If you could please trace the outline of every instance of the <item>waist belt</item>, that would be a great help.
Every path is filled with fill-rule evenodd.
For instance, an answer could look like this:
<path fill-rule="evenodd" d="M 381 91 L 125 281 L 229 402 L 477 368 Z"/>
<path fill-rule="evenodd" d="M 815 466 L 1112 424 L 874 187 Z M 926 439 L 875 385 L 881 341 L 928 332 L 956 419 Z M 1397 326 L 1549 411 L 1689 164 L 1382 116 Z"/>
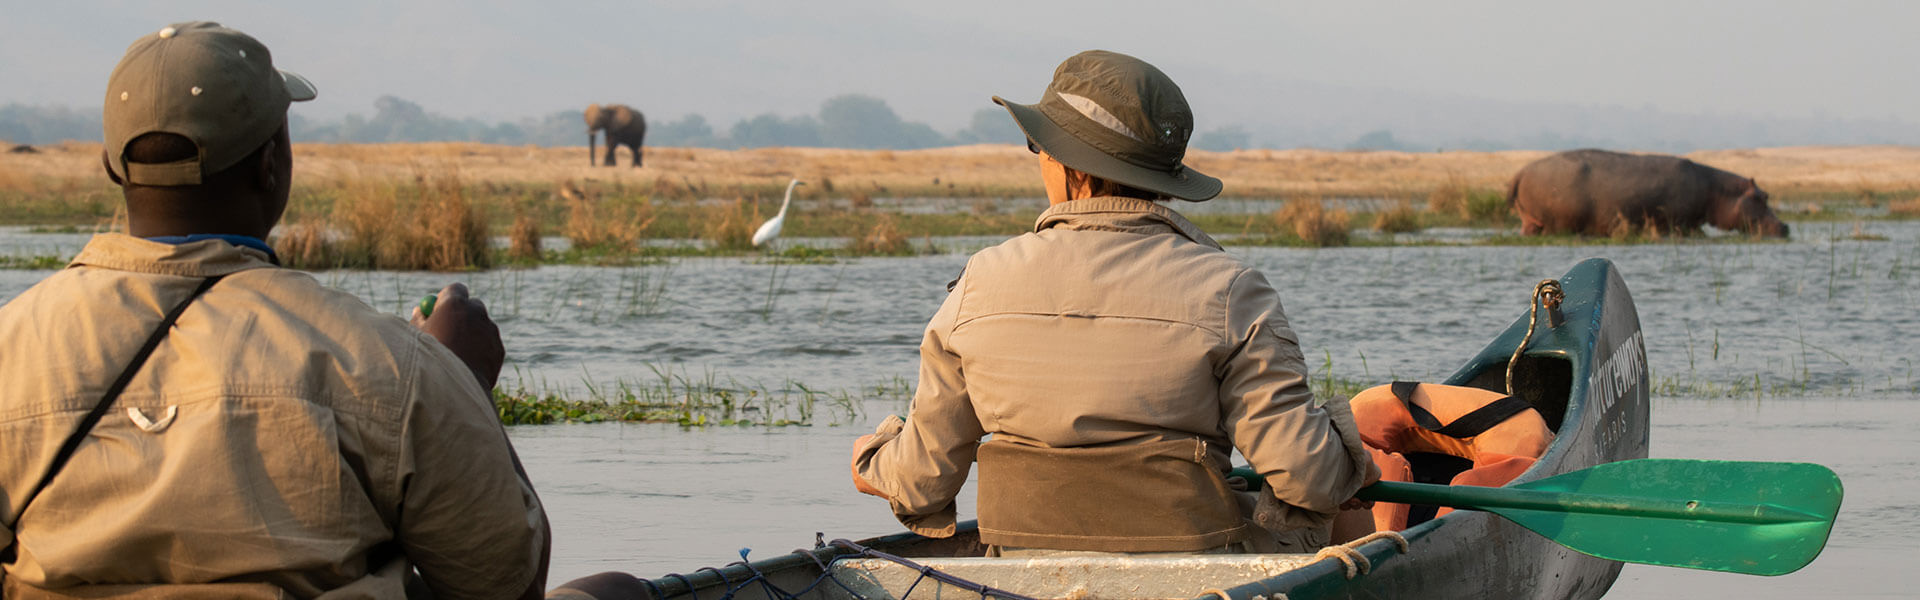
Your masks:
<path fill-rule="evenodd" d="M 1203 440 L 1191 439 L 1091 448 L 1039 448 L 996 439 L 981 445 L 976 458 L 980 468 L 978 517 L 981 542 L 998 546 L 1115 552 L 1170 552 L 1203 550 L 1241 541 L 1251 535 L 1253 526 L 1243 515 L 1238 501 Z"/>

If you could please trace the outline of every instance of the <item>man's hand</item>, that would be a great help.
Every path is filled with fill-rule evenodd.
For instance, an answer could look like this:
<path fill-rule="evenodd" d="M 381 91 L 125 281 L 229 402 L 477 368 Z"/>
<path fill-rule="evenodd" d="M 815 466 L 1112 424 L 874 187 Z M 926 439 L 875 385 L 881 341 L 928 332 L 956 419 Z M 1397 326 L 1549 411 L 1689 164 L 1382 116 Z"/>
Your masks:
<path fill-rule="evenodd" d="M 418 306 L 414 309 L 410 322 L 442 343 L 465 363 L 484 389 L 492 390 L 504 361 L 504 349 L 497 326 L 491 321 L 482 302 L 469 296 L 468 288 L 461 283 L 453 283 L 440 290 L 433 305 L 430 316 L 423 316 Z"/>
<path fill-rule="evenodd" d="M 853 445 L 853 452 L 850 462 L 851 477 L 857 491 L 882 498 L 889 498 L 886 494 L 869 484 L 859 473 L 858 466 L 861 451 L 877 434 L 866 434 L 856 439 Z"/>
<path fill-rule="evenodd" d="M 1349 510 L 1369 509 L 1374 505 L 1373 501 L 1360 499 L 1355 497 L 1346 500 L 1340 504 L 1339 508 L 1344 511 Z M 1380 471 L 1377 469 L 1370 469 L 1368 477 L 1361 487 L 1364 488 L 1372 485 L 1380 481 Z"/>

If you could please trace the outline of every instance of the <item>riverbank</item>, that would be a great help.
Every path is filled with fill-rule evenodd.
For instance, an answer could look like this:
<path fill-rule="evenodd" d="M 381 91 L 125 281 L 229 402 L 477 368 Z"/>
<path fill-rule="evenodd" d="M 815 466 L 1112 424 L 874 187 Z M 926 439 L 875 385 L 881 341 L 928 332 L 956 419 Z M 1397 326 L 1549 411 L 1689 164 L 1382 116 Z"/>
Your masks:
<path fill-rule="evenodd" d="M 801 179 L 782 235 L 834 243 L 782 244 L 787 257 L 906 255 L 936 251 L 934 237 L 1011 236 L 1029 228 L 1043 205 L 1031 153 L 1017 146 L 982 145 L 911 151 L 775 148 L 731 151 L 687 148 L 649 148 L 645 168 L 588 166 L 582 148 L 513 147 L 458 143 L 366 145 L 296 144 L 296 188 L 276 245 L 302 268 L 482 269 L 505 264 L 621 264 L 668 256 L 740 255 L 763 252 L 748 241 L 754 227 L 777 212 L 788 180 Z M 1544 151 L 1404 153 L 1303 150 L 1192 151 L 1189 164 L 1225 180 L 1226 192 L 1212 203 L 1174 204 L 1206 231 L 1240 244 L 1279 246 L 1410 245 L 1433 243 L 1431 238 L 1401 235 L 1435 228 L 1472 227 L 1507 232 L 1515 225 L 1505 204 L 1504 185 L 1512 173 Z M 1786 220 L 1856 222 L 1920 217 L 1920 148 L 1870 146 L 1769 148 L 1692 153 L 1694 160 L 1755 177 L 1772 195 L 1774 209 Z M 39 148 L 37 153 L 0 155 L 0 223 L 87 229 L 112 228 L 118 217 L 119 192 L 100 175 L 99 144 L 73 143 Z M 1607 240 L 1558 239 L 1520 240 L 1499 232 L 1480 241 L 1496 244 L 1630 243 L 1659 240 L 1659 236 L 1625 230 Z M 498 236 L 513 241 L 495 252 L 486 241 Z M 570 241 L 559 249 L 541 241 L 555 236 Z"/>

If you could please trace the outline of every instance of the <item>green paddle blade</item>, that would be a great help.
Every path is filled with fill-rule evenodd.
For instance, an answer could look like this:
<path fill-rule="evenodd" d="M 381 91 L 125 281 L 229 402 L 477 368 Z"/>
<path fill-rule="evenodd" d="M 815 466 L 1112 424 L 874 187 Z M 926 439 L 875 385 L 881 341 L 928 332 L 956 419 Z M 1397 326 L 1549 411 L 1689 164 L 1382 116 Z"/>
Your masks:
<path fill-rule="evenodd" d="M 1839 478 L 1824 466 L 1805 463 L 1742 462 L 1670 459 L 1641 459 L 1602 464 L 1588 469 L 1501 488 L 1381 482 L 1356 494 L 1367 500 L 1440 505 L 1493 512 L 1571 549 L 1608 560 L 1764 575 L 1788 574 L 1810 563 L 1823 550 L 1843 496 Z"/>

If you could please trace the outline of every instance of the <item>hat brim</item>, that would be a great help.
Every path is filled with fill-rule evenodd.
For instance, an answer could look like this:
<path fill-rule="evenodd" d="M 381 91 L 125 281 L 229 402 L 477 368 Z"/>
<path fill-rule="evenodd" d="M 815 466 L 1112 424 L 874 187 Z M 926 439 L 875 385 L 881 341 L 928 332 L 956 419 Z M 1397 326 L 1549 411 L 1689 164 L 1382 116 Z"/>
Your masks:
<path fill-rule="evenodd" d="M 283 70 L 277 70 L 281 76 L 291 100 L 297 102 L 308 101 L 317 97 L 317 89 L 312 82 L 299 74 Z"/>
<path fill-rule="evenodd" d="M 1176 174 L 1142 167 L 1116 158 L 1082 141 L 1062 128 L 1033 105 L 1020 104 L 994 96 L 993 101 L 1007 109 L 1016 123 L 1036 146 L 1070 168 L 1121 184 L 1193 202 L 1207 201 L 1218 195 L 1223 187 L 1220 180 L 1183 165 Z"/>

